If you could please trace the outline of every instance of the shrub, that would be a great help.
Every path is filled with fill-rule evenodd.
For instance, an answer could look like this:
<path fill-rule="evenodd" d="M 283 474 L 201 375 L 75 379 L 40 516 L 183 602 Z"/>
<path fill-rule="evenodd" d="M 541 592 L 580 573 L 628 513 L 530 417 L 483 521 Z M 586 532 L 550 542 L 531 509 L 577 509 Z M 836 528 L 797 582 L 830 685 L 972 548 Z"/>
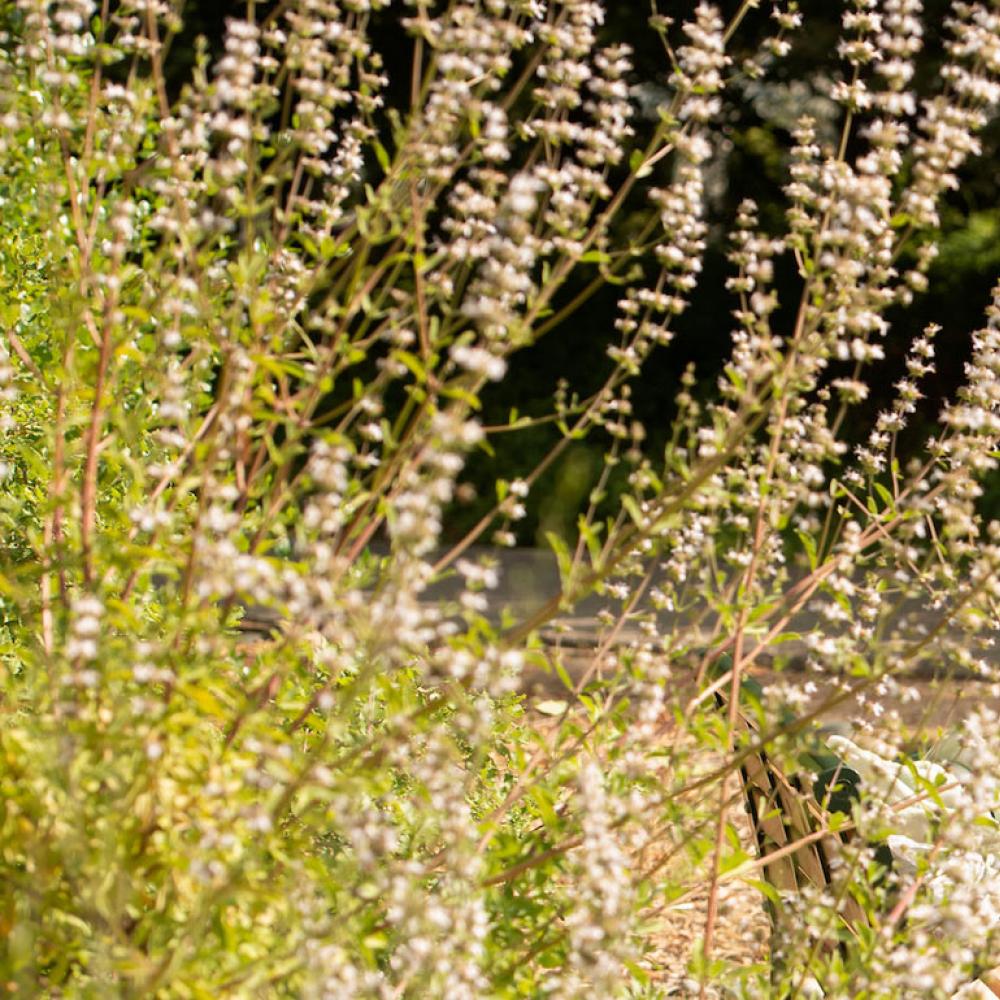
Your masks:
<path fill-rule="evenodd" d="M 583 0 L 405 0 L 285 0 L 229 20 L 217 59 L 201 44 L 189 79 L 175 97 L 164 69 L 182 15 L 157 0 L 21 0 L 3 5 L 0 137 L 4 668 L 0 736 L 1 969 L 9 992 L 28 996 L 647 997 L 666 987 L 650 951 L 658 923 L 701 886 L 710 904 L 694 978 L 754 994 L 788 995 L 811 977 L 831 996 L 941 996 L 974 974 L 996 944 L 991 883 L 962 883 L 936 907 L 925 889 L 993 803 L 1000 764 L 983 708 L 965 726 L 979 756 L 912 878 L 877 863 L 875 849 L 897 826 L 890 798 L 874 783 L 828 822 L 864 833 L 845 849 L 830 889 L 789 900 L 792 931 L 774 968 L 730 969 L 712 955 L 720 883 L 759 874 L 740 836 L 731 775 L 759 748 L 793 770 L 816 748 L 815 721 L 852 695 L 875 749 L 897 754 L 905 729 L 885 699 L 911 697 L 906 670 L 941 659 L 994 676 L 983 652 L 995 630 L 1000 530 L 977 515 L 980 481 L 995 468 L 1000 414 L 1000 300 L 973 339 L 967 381 L 921 454 L 901 457 L 896 446 L 934 361 L 933 330 L 890 333 L 886 313 L 921 292 L 935 251 L 937 208 L 997 101 L 1000 25 L 989 5 L 954 4 L 940 91 L 921 100 L 908 89 L 922 34 L 918 0 L 849 4 L 843 18 L 842 138 L 826 149 L 802 118 L 789 159 L 785 229 L 768 234 L 747 202 L 734 221 L 729 281 L 736 326 L 713 400 L 676 386 L 679 416 L 663 455 L 646 455 L 629 388 L 652 351 L 667 348 L 698 277 L 706 232 L 704 178 L 733 76 L 758 76 L 785 53 L 801 20 L 795 4 L 779 7 L 739 65 L 728 53 L 753 3 L 726 22 L 704 3 L 682 24 L 654 15 L 673 75 L 652 127 L 635 123 L 628 48 L 600 46 L 601 5 Z M 551 415 L 563 437 L 527 478 L 498 474 L 495 506 L 455 546 L 438 545 L 468 454 L 525 422 L 487 432 L 476 417 L 485 386 L 505 377 L 511 355 L 546 335 L 572 340 L 573 281 L 621 288 L 604 387 L 587 399 L 560 392 Z M 540 473 L 585 434 L 607 447 L 602 478 L 579 517 L 576 547 L 555 539 L 561 590 L 526 616 L 489 614 L 498 563 L 480 541 L 508 542 Z M 595 592 L 608 604 L 594 655 L 575 677 L 539 631 Z M 846 414 L 886 372 L 883 344 L 890 335 L 910 341 L 896 400 L 855 449 L 840 434 Z M 808 608 L 807 676 L 783 675 L 756 697 L 743 682 L 769 647 L 781 649 Z M 387 17 L 413 40 L 408 63 L 388 66 L 370 40 Z M 534 711 L 519 693 L 528 670 L 548 670 L 567 690 Z M 613 469 L 628 482 L 619 509 L 605 520 L 597 511 Z M 847 929 L 836 915 L 848 894 L 881 930 Z M 248 607 L 280 623 L 256 643 L 238 626 Z M 799 304 L 777 302 L 775 267 L 798 272 Z M 430 601 L 430 586 L 452 575 L 454 596 Z M 834 686 L 817 706 L 812 672 Z"/>

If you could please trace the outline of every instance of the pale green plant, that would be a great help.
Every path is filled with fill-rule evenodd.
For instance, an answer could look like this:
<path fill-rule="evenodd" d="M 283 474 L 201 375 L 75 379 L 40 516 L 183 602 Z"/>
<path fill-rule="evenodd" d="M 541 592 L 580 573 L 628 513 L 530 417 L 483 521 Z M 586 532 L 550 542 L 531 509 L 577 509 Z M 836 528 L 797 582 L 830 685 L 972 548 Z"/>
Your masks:
<path fill-rule="evenodd" d="M 693 991 L 728 985 L 749 995 L 791 996 L 810 978 L 827 996 L 912 996 L 946 995 L 989 959 L 997 936 L 964 894 L 955 912 L 922 906 L 921 878 L 906 885 L 877 866 L 873 846 L 893 831 L 893 814 L 874 786 L 829 825 L 861 829 L 827 890 L 786 902 L 794 918 L 773 969 L 732 970 L 714 957 L 719 885 L 761 873 L 740 833 L 733 774 L 760 749 L 791 770 L 816 750 L 815 722 L 852 696 L 869 697 L 858 718 L 893 753 L 903 728 L 881 699 L 909 696 L 900 676 L 925 658 L 945 658 L 994 676 L 980 650 L 996 627 L 998 529 L 977 517 L 978 482 L 995 467 L 1000 418 L 998 305 L 974 339 L 968 381 L 923 456 L 901 464 L 894 449 L 933 360 L 933 330 L 913 338 L 897 401 L 853 456 L 840 436 L 845 413 L 881 374 L 887 310 L 921 291 L 934 250 L 935 211 L 997 101 L 1000 31 L 991 6 L 955 4 L 943 91 L 918 109 L 908 84 L 921 33 L 915 0 L 849 4 L 844 20 L 846 74 L 829 95 L 844 109 L 839 147 L 821 148 L 807 119 L 796 130 L 784 234 L 763 234 L 751 203 L 734 220 L 731 282 L 737 327 L 714 401 L 678 386 L 679 417 L 662 462 L 643 454 L 629 384 L 687 306 L 704 250 L 703 179 L 747 2 L 728 23 L 704 3 L 682 25 L 654 15 L 674 75 L 654 128 L 634 134 L 627 48 L 599 46 L 600 5 L 582 0 L 441 3 L 311 0 L 248 5 L 214 60 L 204 45 L 184 91 L 171 98 L 164 65 L 184 11 L 154 0 L 7 2 L 0 74 L 0 237 L 4 667 L 0 723 L 0 978 L 13 995 L 124 997 L 596 997 L 662 995 L 673 973 L 654 958 L 657 922 L 701 888 L 709 901 Z M 513 352 L 559 335 L 596 286 L 623 285 L 605 385 L 589 398 L 557 398 L 561 440 L 528 477 L 499 479 L 496 506 L 451 548 L 439 545 L 467 453 L 489 442 L 477 417 L 484 386 L 505 376 Z M 561 590 L 524 617 L 487 615 L 498 566 L 481 541 L 507 542 L 539 476 L 584 434 L 607 441 L 606 466 L 571 547 L 556 540 Z M 989 805 L 1000 758 L 978 729 L 996 721 L 985 710 L 966 723 L 966 739 L 981 741 L 976 773 L 925 866 L 941 861 Z M 817 704 L 808 674 L 752 694 L 745 680 L 814 604 L 807 665 L 837 686 Z M 595 591 L 608 601 L 593 657 L 573 677 L 539 631 Z M 757 76 L 785 52 L 801 19 L 794 4 L 776 9 L 759 53 L 738 71 Z M 386 67 L 370 40 L 371 18 L 391 16 L 414 38 L 410 65 Z M 774 260 L 794 259 L 802 295 L 789 320 L 775 311 Z M 536 712 L 519 693 L 531 668 L 547 669 L 566 689 Z M 615 517 L 598 519 L 611 468 L 625 465 L 629 489 Z M 238 626 L 247 606 L 279 623 L 254 643 Z M 408 107 L 385 106 L 386 74 L 410 81 Z M 837 915 L 849 894 L 875 926 L 847 929 Z M 455 599 L 431 601 L 427 590 L 450 573 L 462 582 Z M 618 217 L 639 205 L 645 224 L 621 243 Z M 564 306 L 561 293 L 583 274 L 590 283 Z M 897 272 L 904 247 L 916 248 L 912 270 Z"/>

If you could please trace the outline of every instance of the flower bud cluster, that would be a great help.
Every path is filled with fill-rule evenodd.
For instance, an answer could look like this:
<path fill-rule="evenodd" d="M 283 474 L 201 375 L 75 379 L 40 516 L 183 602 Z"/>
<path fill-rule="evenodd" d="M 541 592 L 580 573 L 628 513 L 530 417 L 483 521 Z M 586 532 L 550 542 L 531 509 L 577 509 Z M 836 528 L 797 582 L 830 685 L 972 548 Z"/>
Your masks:
<path fill-rule="evenodd" d="M 71 661 L 90 662 L 97 660 L 99 638 L 101 630 L 101 622 L 104 612 L 104 604 L 97 596 L 87 594 L 78 598 L 73 602 L 70 621 L 70 633 L 66 645 L 66 655 Z"/>
<path fill-rule="evenodd" d="M 411 148 L 417 169 L 434 183 L 447 183 L 451 178 L 460 154 L 458 145 L 463 128 L 471 115 L 486 123 L 479 140 L 493 162 L 503 158 L 497 145 L 505 129 L 501 111 L 489 101 L 489 94 L 499 89 L 501 80 L 512 67 L 513 54 L 533 40 L 533 30 L 520 25 L 515 17 L 496 15 L 484 19 L 474 3 L 459 3 L 450 6 L 440 18 L 432 19 L 424 12 L 403 22 L 409 30 L 425 40 L 436 52 L 439 71 L 431 81 L 415 133 L 416 139 Z"/>
<path fill-rule="evenodd" d="M 552 995 L 567 1000 L 591 989 L 603 996 L 615 996 L 625 963 L 632 957 L 629 895 L 631 890 L 626 858 L 612 831 L 612 804 L 605 786 L 605 778 L 597 762 L 593 760 L 582 763 L 578 776 L 578 788 L 582 827 L 582 843 L 576 855 L 576 877 L 573 890 L 577 904 L 566 917 L 569 952 L 565 966 L 555 983 Z"/>
<path fill-rule="evenodd" d="M 473 365 L 489 378 L 501 378 L 505 369 L 499 359 L 487 359 L 484 354 L 501 355 L 520 341 L 519 314 L 535 290 L 532 274 L 540 246 L 531 226 L 542 184 L 534 174 L 518 173 L 510 180 L 508 188 L 499 199 L 496 225 L 485 241 L 483 259 L 464 299 L 462 311 L 479 329 L 485 347 L 464 349 L 451 357 L 466 368 Z"/>
<path fill-rule="evenodd" d="M 939 225 L 937 203 L 943 192 L 958 186 L 956 172 L 969 156 L 980 153 L 981 145 L 976 135 L 985 125 L 987 109 L 996 104 L 1000 94 L 1000 65 L 997 14 L 985 4 L 969 4 L 958 2 L 952 6 L 956 16 L 948 22 L 953 36 L 946 42 L 948 61 L 941 74 L 953 88 L 955 94 L 941 94 L 923 102 L 923 112 L 919 122 L 920 135 L 913 147 L 914 160 L 912 180 L 904 192 L 901 207 L 916 225 L 933 228 Z"/>
<path fill-rule="evenodd" d="M 680 74 L 676 86 L 683 96 L 678 116 L 683 121 L 707 122 L 716 116 L 721 108 L 721 101 L 717 95 L 723 85 L 722 72 L 730 62 L 730 58 L 726 55 L 722 21 L 718 9 L 712 4 L 700 3 L 695 10 L 695 19 L 684 23 L 683 30 L 690 42 L 678 48 L 677 55 Z"/>
<path fill-rule="evenodd" d="M 0 401 L 7 404 L 13 403 L 18 397 L 18 391 L 15 381 L 15 372 L 11 362 L 11 357 L 6 345 L 0 344 Z"/>
<path fill-rule="evenodd" d="M 973 358 L 966 366 L 966 381 L 956 402 L 946 406 L 940 418 L 948 431 L 934 444 L 934 452 L 939 464 L 932 477 L 946 487 L 935 501 L 935 506 L 943 521 L 943 534 L 948 540 L 955 556 L 968 554 L 973 550 L 979 531 L 979 520 L 976 514 L 976 502 L 981 494 L 980 476 L 997 467 L 996 451 L 1000 437 L 1000 288 L 996 288 L 988 314 L 988 325 L 973 335 Z"/>
<path fill-rule="evenodd" d="M 901 380 L 896 385 L 897 395 L 890 409 L 879 414 L 866 446 L 860 446 L 855 450 L 861 469 L 866 475 L 873 476 L 885 471 L 891 446 L 896 436 L 906 425 L 910 416 L 917 411 L 917 402 L 923 397 L 918 387 L 918 380 L 935 369 L 931 360 L 934 356 L 933 338 L 940 328 L 933 324 L 926 328 L 923 336 L 916 339 L 911 345 L 906 364 L 909 377 Z M 845 480 L 859 486 L 863 481 L 863 477 L 849 470 L 845 476 Z"/>

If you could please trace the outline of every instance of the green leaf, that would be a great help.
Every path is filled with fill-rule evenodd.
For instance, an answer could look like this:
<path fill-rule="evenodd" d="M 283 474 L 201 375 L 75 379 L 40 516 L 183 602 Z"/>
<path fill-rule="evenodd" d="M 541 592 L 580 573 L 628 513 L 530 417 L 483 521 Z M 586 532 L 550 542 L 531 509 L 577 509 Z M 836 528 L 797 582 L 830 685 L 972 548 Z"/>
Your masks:
<path fill-rule="evenodd" d="M 600 569 L 602 550 L 599 535 L 604 526 L 603 524 L 590 524 L 582 513 L 578 520 L 578 530 L 588 550 L 591 561 L 591 566 L 596 570 Z"/>
<path fill-rule="evenodd" d="M 553 661 L 553 666 L 556 673 L 559 678 L 569 691 L 574 690 L 575 685 L 560 659 L 556 658 Z"/>
<path fill-rule="evenodd" d="M 648 526 L 648 518 L 642 513 L 636 500 L 631 496 L 627 494 L 623 494 L 620 500 L 623 507 L 638 528 L 645 530 Z"/>
<path fill-rule="evenodd" d="M 639 149 L 635 149 L 631 155 L 629 161 L 629 166 L 630 170 L 636 177 L 641 178 L 649 175 L 652 171 L 650 167 L 644 165 L 646 159 L 643 151 Z"/>
<path fill-rule="evenodd" d="M 804 531 L 796 529 L 796 534 L 806 553 L 809 563 L 810 569 L 814 571 L 817 566 L 817 551 L 815 538 L 810 534 Z"/>
<path fill-rule="evenodd" d="M 568 545 L 562 537 L 554 532 L 548 531 L 545 536 L 557 559 L 562 589 L 565 594 L 570 587 L 573 560 Z"/>
<path fill-rule="evenodd" d="M 568 706 L 567 701 L 552 699 L 535 703 L 534 707 L 536 711 L 542 714 L 552 716 L 560 716 L 564 714 Z"/>
<path fill-rule="evenodd" d="M 478 397 L 470 391 L 462 387 L 453 385 L 446 387 L 442 390 L 442 395 L 448 398 L 456 399 L 465 403 L 475 410 L 481 409 L 481 403 Z"/>
<path fill-rule="evenodd" d="M 427 373 L 425 368 L 419 358 L 407 351 L 400 349 L 393 352 L 393 357 L 407 367 L 414 375 L 419 382 L 424 383 L 427 379 Z"/>
<path fill-rule="evenodd" d="M 873 485 L 875 490 L 886 506 L 890 510 L 894 508 L 895 502 L 893 497 L 889 490 L 882 484 L 876 481 Z"/>
<path fill-rule="evenodd" d="M 768 900 L 777 906 L 782 905 L 782 899 L 776 887 L 769 882 L 762 880 L 746 880 L 745 884 L 755 889 Z"/>

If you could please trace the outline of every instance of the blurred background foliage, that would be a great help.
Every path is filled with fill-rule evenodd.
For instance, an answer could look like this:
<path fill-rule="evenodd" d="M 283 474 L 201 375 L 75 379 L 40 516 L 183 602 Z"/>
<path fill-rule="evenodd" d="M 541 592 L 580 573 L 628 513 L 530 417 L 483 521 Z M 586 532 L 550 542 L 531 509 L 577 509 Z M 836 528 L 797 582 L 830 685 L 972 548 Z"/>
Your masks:
<path fill-rule="evenodd" d="M 634 384 L 635 417 L 646 427 L 645 451 L 655 461 L 671 431 L 680 377 L 690 364 L 696 369 L 696 395 L 710 397 L 729 351 L 735 296 L 725 290 L 727 238 L 739 201 L 751 197 L 758 203 L 762 225 L 776 236 L 782 232 L 791 127 L 802 113 L 816 118 L 819 138 L 833 144 L 841 129 L 838 108 L 825 95 L 829 83 L 844 74 L 836 53 L 843 3 L 800 0 L 805 26 L 791 37 L 793 50 L 759 81 L 735 72 L 706 179 L 709 243 L 702 276 L 689 309 L 673 323 L 678 334 L 670 348 L 655 351 Z M 961 187 L 949 195 L 941 213 L 940 253 L 930 273 L 930 288 L 907 309 L 890 312 L 885 362 L 869 375 L 872 382 L 869 401 L 855 408 L 845 432 L 850 440 L 866 436 L 876 413 L 891 402 L 894 384 L 904 373 L 904 351 L 915 330 L 939 322 L 937 372 L 926 381 L 920 411 L 900 443 L 903 458 L 934 428 L 941 404 L 960 385 L 973 331 L 982 326 L 991 288 L 1000 273 L 1000 127 L 995 121 L 982 133 L 983 153 L 964 168 Z M 552 413 L 554 393 L 562 380 L 583 398 L 600 386 L 611 364 L 604 351 L 615 339 L 617 288 L 608 284 L 588 299 L 582 309 L 513 359 L 509 376 L 483 393 L 483 422 L 487 427 Z M 696 2 L 617 0 L 606 4 L 605 40 L 629 44 L 634 53 L 633 92 L 639 111 L 633 124 L 640 142 L 656 120 L 655 105 L 667 95 L 671 65 L 660 36 L 648 24 L 653 9 L 679 23 L 692 15 Z M 520 545 L 544 544 L 548 531 L 574 539 L 576 521 L 601 470 L 608 440 L 595 435 L 573 443 L 539 480 L 530 497 L 527 517 L 513 526 Z M 511 479 L 532 469 L 561 435 L 556 423 L 551 422 L 495 435 L 468 463 L 462 501 L 453 506 L 445 534 L 457 539 L 494 503 L 497 478 Z M 184 30 L 169 51 L 168 74 L 178 91 L 194 66 L 198 37 L 206 38 L 211 54 L 220 51 L 225 18 L 245 16 L 245 0 L 188 0 Z M 372 39 L 383 54 L 390 80 L 389 100 L 405 110 L 409 100 L 410 42 L 398 28 L 396 5 L 376 17 Z M 943 53 L 941 42 L 951 0 L 925 0 L 925 44 L 914 83 L 919 96 L 934 89 Z M 749 12 L 730 49 L 736 69 L 769 31 L 770 2 Z M 789 260 L 776 282 L 787 325 L 799 297 L 799 280 Z M 622 240 L 648 218 L 649 205 L 637 202 L 620 222 Z M 994 477 L 983 500 L 984 514 L 1000 517 L 1000 478 Z M 580 273 L 564 290 L 555 307 L 575 297 L 591 278 Z M 625 468 L 611 478 L 603 506 L 613 512 Z M 728 17 L 740 6 L 737 0 L 717 4 Z M 659 166 L 666 182 L 671 166 L 668 160 Z"/>

